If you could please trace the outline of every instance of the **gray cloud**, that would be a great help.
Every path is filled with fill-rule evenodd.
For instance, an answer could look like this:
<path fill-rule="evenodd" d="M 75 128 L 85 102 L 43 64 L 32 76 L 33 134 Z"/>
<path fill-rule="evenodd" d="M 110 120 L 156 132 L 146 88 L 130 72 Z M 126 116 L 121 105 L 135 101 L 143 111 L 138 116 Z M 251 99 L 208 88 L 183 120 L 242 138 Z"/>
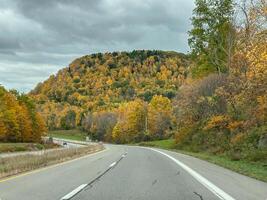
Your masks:
<path fill-rule="evenodd" d="M 47 78 L 51 73 L 55 73 L 58 69 L 67 65 L 73 59 L 77 57 L 95 52 L 112 51 L 118 51 L 138 49 L 151 49 L 174 50 L 184 52 L 188 50 L 187 41 L 187 32 L 190 28 L 190 18 L 193 7 L 193 0 L 92 0 L 12 0 L 0 0 L 0 83 L 9 88 L 14 88 L 24 91 L 28 91 L 34 87 L 38 82 Z"/>

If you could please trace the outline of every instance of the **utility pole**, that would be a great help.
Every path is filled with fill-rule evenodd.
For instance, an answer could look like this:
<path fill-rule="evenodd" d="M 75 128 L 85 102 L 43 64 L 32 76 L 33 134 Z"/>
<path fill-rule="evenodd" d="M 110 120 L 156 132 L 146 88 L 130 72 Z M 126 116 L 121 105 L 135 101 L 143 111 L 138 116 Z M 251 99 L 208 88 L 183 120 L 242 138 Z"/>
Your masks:
<path fill-rule="evenodd" d="M 146 114 L 145 119 L 145 131 L 147 134 L 148 130 L 148 116 Z"/>

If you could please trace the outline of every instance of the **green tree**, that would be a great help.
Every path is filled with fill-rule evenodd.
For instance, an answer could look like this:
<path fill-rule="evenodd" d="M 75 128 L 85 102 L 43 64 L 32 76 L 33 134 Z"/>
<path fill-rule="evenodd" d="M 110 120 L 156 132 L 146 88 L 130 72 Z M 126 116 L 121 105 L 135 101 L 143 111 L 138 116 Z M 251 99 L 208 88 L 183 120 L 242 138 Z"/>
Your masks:
<path fill-rule="evenodd" d="M 196 63 L 196 66 L 193 71 L 193 75 L 198 76 L 203 76 L 213 72 L 227 72 L 228 68 L 230 64 L 230 59 L 233 46 L 234 38 L 234 32 L 232 27 L 233 5 L 233 0 L 196 0 L 195 2 L 196 6 L 193 12 L 192 22 L 193 28 L 189 33 L 190 37 L 188 41 L 190 47 L 192 51 L 192 56 Z"/>
<path fill-rule="evenodd" d="M 61 127 L 65 129 L 71 129 L 76 127 L 76 115 L 75 111 L 71 110 L 69 110 L 65 116 L 61 118 Z"/>

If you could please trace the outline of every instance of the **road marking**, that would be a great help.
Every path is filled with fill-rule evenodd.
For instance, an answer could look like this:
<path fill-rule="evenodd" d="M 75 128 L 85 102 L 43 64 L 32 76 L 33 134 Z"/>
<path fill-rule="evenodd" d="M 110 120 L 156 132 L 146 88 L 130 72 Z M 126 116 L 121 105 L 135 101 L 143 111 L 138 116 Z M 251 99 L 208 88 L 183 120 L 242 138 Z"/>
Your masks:
<path fill-rule="evenodd" d="M 109 165 L 109 169 L 110 168 L 114 167 L 117 163 L 118 162 L 113 162 L 113 163 Z"/>
<path fill-rule="evenodd" d="M 124 153 L 119 160 L 114 162 L 110 164 L 108 168 L 101 174 L 88 183 L 87 184 L 83 184 L 78 187 L 71 192 L 66 195 L 59 200 L 68 200 L 70 199 L 78 193 L 82 191 L 86 186 L 90 186 L 97 180 L 98 180 L 114 167 L 119 161 L 120 163 L 121 158 L 122 160 L 123 158 Z"/>
<path fill-rule="evenodd" d="M 30 171 L 16 175 L 2 179 L 0 179 L 0 183 L 11 180 L 17 178 L 32 174 L 40 172 L 45 170 L 48 169 L 63 165 L 76 161 L 92 156 L 102 153 L 110 149 L 107 147 L 104 148 L 106 149 L 98 151 L 94 153 L 80 157 L 70 160 L 67 160 L 67 161 L 56 164 L 41 168 L 33 170 L 34 171 Z"/>
<path fill-rule="evenodd" d="M 81 185 L 75 189 L 74 190 L 63 197 L 62 196 L 61 200 L 66 200 L 70 199 L 86 187 L 88 184 L 83 184 Z"/>
<path fill-rule="evenodd" d="M 171 159 L 172 160 L 181 167 L 185 170 L 199 182 L 204 186 L 218 197 L 223 200 L 235 200 L 235 199 L 221 189 L 219 188 L 208 180 L 192 169 L 180 161 L 169 155 L 165 153 L 155 149 L 149 148 L 150 149 L 163 155 Z"/>

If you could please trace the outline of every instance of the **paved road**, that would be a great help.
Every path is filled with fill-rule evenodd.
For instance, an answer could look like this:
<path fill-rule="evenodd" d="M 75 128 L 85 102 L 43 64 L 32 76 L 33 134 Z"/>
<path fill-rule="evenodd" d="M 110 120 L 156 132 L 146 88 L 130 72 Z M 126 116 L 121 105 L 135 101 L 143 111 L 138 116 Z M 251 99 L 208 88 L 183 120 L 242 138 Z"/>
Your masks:
<path fill-rule="evenodd" d="M 51 149 L 42 150 L 32 151 L 13 152 L 7 153 L 0 153 L 0 158 L 11 157 L 23 155 L 41 155 L 48 152 L 60 150 L 64 150 L 64 148 L 76 148 L 83 147 L 85 145 L 93 145 L 97 143 L 88 143 L 79 141 L 69 140 L 62 139 L 58 138 L 54 138 L 53 141 L 53 142 L 62 146 L 62 147 Z M 67 145 L 63 145 L 64 141 L 66 144 Z"/>
<path fill-rule="evenodd" d="M 67 146 L 74 147 L 79 147 L 85 145 L 90 145 L 99 144 L 96 142 L 90 142 L 75 140 L 66 139 L 53 137 L 53 142 L 59 144 L 59 145 L 63 145 L 64 142 L 68 143 L 67 144 Z M 47 140 L 50 137 L 45 137 L 43 138 Z"/>
<path fill-rule="evenodd" d="M 53 200 L 68 199 L 74 194 L 71 200 L 124 200 L 128 199 L 161 200 L 216 200 L 220 199 L 231 200 L 235 199 L 246 200 L 266 200 L 267 196 L 267 184 L 238 174 L 209 163 L 192 157 L 163 150 L 112 145 L 107 145 L 107 149 L 103 151 L 69 162 L 37 171 L 31 173 L 6 180 L 0 181 L 0 196 L 1 200 Z"/>

